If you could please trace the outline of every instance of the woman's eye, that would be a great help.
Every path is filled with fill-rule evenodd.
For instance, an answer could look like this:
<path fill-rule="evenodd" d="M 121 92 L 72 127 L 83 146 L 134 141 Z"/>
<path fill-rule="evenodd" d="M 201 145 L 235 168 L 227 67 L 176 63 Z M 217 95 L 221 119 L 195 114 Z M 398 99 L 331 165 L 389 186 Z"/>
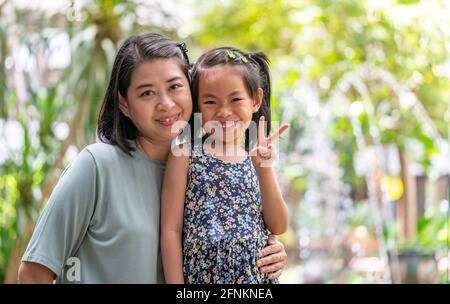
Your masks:
<path fill-rule="evenodd" d="M 171 90 L 175 90 L 182 87 L 182 85 L 177 83 L 178 84 L 175 84 L 171 85 L 169 89 Z"/>
<path fill-rule="evenodd" d="M 155 92 L 150 90 L 146 90 L 148 91 L 144 91 L 140 96 L 141 97 L 146 97 L 155 95 Z"/>
<path fill-rule="evenodd" d="M 205 104 L 211 104 L 209 105 L 214 104 L 216 103 L 214 102 L 216 101 L 208 100 L 203 103 Z"/>

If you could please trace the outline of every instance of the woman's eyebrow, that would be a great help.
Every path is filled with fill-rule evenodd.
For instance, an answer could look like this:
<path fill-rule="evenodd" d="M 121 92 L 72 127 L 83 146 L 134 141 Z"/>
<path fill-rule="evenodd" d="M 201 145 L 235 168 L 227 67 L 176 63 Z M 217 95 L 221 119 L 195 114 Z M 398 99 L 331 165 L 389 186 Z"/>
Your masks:
<path fill-rule="evenodd" d="M 167 80 L 166 82 L 172 82 L 177 80 L 181 80 L 182 78 L 180 76 L 176 76 L 174 77 L 173 77 Z"/>
<path fill-rule="evenodd" d="M 150 83 L 144 83 L 139 85 L 134 89 L 140 89 L 146 87 L 151 87 L 154 85 Z M 175 76 L 171 78 L 166 81 L 167 83 L 182 79 L 183 78 L 179 76 Z"/>
<path fill-rule="evenodd" d="M 138 85 L 135 89 L 140 89 L 146 87 L 150 87 L 154 86 L 150 83 L 146 83 Z"/>

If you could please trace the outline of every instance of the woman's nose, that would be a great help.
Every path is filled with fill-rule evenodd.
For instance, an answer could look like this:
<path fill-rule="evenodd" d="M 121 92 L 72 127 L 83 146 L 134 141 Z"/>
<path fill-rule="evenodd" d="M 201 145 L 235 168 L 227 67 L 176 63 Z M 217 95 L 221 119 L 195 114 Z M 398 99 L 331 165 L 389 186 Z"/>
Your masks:
<path fill-rule="evenodd" d="M 171 97 L 166 94 L 161 94 L 160 101 L 158 105 L 158 110 L 162 110 L 169 111 L 175 104 Z"/>

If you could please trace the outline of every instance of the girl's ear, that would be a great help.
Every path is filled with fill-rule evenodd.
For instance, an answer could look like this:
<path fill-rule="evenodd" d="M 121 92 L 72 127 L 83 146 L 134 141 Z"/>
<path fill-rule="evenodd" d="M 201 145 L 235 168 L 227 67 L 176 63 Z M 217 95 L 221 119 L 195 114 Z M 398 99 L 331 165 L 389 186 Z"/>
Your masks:
<path fill-rule="evenodd" d="M 128 104 L 124 97 L 119 93 L 119 108 L 123 114 L 124 115 L 129 118 L 129 113 Z"/>
<path fill-rule="evenodd" d="M 258 88 L 258 90 L 257 94 L 254 99 L 253 108 L 253 113 L 254 113 L 258 112 L 262 104 L 264 92 L 263 92 L 262 88 Z"/>

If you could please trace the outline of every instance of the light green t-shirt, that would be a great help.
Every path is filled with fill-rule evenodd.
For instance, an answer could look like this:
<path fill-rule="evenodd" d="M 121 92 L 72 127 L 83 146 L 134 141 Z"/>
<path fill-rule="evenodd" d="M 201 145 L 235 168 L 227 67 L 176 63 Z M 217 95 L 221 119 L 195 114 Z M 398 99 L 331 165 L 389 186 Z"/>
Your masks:
<path fill-rule="evenodd" d="M 40 217 L 22 260 L 39 263 L 47 267 L 57 274 L 57 283 L 164 283 L 159 245 L 160 197 L 165 162 L 152 160 L 138 150 L 132 153 L 133 157 L 129 156 L 116 146 L 100 143 L 96 143 L 85 148 L 65 171 L 55 188 L 43 212 Z"/>

